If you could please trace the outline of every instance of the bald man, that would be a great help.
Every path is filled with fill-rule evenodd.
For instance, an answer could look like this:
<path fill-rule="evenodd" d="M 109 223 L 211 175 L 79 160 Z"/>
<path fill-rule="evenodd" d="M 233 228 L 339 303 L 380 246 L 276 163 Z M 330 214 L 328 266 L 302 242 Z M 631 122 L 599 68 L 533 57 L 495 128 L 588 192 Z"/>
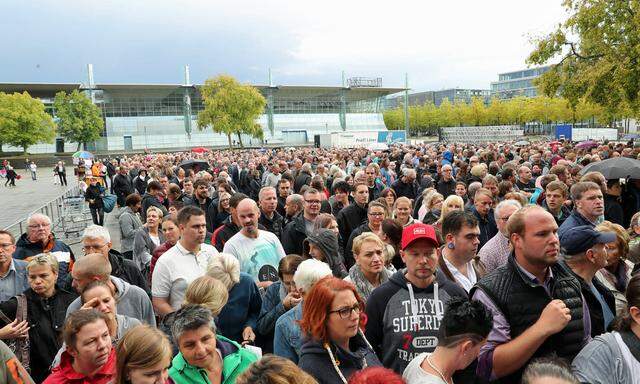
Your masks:
<path fill-rule="evenodd" d="M 255 201 L 246 197 L 237 205 L 237 214 L 241 230 L 227 241 L 224 246 L 223 252 L 234 255 L 239 260 L 241 271 L 250 275 L 261 289 L 265 289 L 274 282 L 278 280 L 278 266 L 280 259 L 284 257 L 285 253 L 281 243 L 277 236 L 270 232 L 258 228 L 258 222 L 260 215 L 260 211 Z"/>
<path fill-rule="evenodd" d="M 82 293 L 86 286 L 95 281 L 101 281 L 107 284 L 114 293 L 117 304 L 117 314 L 124 315 L 135 318 L 154 326 L 156 325 L 155 317 L 151 301 L 146 293 L 142 288 L 132 285 L 121 279 L 111 275 L 112 269 L 110 262 L 100 253 L 92 253 L 84 256 L 75 262 L 71 273 L 72 279 L 72 285 L 78 293 Z M 78 298 L 71 303 L 67 309 L 66 316 L 82 307 L 81 299 Z"/>

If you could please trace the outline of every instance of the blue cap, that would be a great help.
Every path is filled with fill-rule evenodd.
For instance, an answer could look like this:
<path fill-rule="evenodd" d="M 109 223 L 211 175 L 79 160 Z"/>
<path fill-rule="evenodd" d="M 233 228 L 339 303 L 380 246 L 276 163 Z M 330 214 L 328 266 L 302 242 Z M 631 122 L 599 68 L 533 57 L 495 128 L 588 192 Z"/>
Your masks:
<path fill-rule="evenodd" d="M 560 239 L 560 245 L 566 255 L 575 255 L 583 253 L 597 244 L 604 244 L 616 241 L 617 237 L 614 232 L 600 232 L 588 225 L 584 225 L 571 228 L 561 234 Z"/>

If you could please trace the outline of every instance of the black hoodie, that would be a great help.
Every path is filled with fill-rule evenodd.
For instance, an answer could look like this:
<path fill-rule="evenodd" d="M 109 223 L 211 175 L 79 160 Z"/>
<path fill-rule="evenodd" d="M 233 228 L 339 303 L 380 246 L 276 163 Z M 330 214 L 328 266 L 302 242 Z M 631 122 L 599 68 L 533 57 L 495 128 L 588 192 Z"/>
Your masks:
<path fill-rule="evenodd" d="M 311 340 L 302 345 L 298 365 L 303 370 L 315 378 L 319 384 L 342 384 L 343 382 L 338 373 L 323 343 L 316 340 Z M 356 372 L 366 367 L 380 366 L 381 364 L 375 353 L 369 346 L 360 331 L 357 335 L 351 338 L 349 347 L 350 351 L 346 351 L 337 345 L 330 343 L 330 347 L 334 357 L 340 364 L 337 365 L 345 379 L 349 380 L 350 376 Z M 366 365 L 362 363 L 364 358 Z"/>
<path fill-rule="evenodd" d="M 349 274 L 345 266 L 343 256 L 340 254 L 337 235 L 331 230 L 327 229 L 318 229 L 308 236 L 303 243 L 303 257 L 310 258 L 309 253 L 309 243 L 312 243 L 321 249 L 326 258 L 325 262 L 330 266 L 333 276 L 343 279 Z"/>
<path fill-rule="evenodd" d="M 409 362 L 417 355 L 424 352 L 433 352 L 437 344 L 437 336 L 446 303 L 454 296 L 460 296 L 467 297 L 466 291 L 451 281 L 444 279 L 442 274 L 436 272 L 436 278 L 435 283 L 426 288 L 419 288 L 409 283 L 405 276 L 406 268 L 395 273 L 388 281 L 373 291 L 366 304 L 367 321 L 365 334 L 386 368 L 393 369 L 397 374 L 402 374 Z M 412 298 L 417 305 L 412 306 Z M 437 306 L 435 301 L 437 295 Z"/>

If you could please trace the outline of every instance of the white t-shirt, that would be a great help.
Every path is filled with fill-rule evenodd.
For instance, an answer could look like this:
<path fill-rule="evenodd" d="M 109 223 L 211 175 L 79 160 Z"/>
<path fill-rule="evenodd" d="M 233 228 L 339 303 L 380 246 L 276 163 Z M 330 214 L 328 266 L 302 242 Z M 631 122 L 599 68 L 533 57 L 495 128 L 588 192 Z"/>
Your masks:
<path fill-rule="evenodd" d="M 201 244 L 200 251 L 195 255 L 191 252 L 186 250 L 179 242 L 167 251 L 157 260 L 152 277 L 152 297 L 168 298 L 170 304 L 174 310 L 179 309 L 183 302 L 185 293 L 188 286 L 192 281 L 204 275 L 210 260 L 214 257 L 218 255 L 218 251 L 213 246 L 206 244 Z"/>
<path fill-rule="evenodd" d="M 246 273 L 252 276 L 256 282 L 267 281 L 278 281 L 278 266 L 281 259 L 286 256 L 285 252 L 277 236 L 269 231 L 259 230 L 258 237 L 254 239 L 246 236 L 240 231 L 229 239 L 224 246 L 223 252 L 234 255 L 239 261 L 241 271 Z"/>
<path fill-rule="evenodd" d="M 421 365 L 422 363 L 430 353 L 421 353 L 414 358 L 407 366 L 404 371 L 402 375 L 407 384 L 448 384 L 439 377 L 426 372 L 422 369 Z"/>
<path fill-rule="evenodd" d="M 451 263 L 445 258 L 443 258 L 447 267 L 448 267 L 451 273 L 456 280 L 465 290 L 468 293 L 471 289 L 477 282 L 477 277 L 471 261 L 467 262 L 467 270 L 468 276 L 463 274 Z"/>

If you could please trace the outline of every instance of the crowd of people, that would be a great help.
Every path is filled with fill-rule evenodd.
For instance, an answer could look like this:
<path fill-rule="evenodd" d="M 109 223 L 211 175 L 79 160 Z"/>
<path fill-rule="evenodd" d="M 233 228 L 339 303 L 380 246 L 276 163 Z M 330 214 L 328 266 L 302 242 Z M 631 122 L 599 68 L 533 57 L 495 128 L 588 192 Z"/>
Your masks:
<path fill-rule="evenodd" d="M 640 179 L 606 179 L 601 172 L 582 172 L 588 164 L 616 157 L 638 158 L 640 149 L 632 143 L 605 143 L 589 148 L 578 148 L 568 142 L 540 142 L 517 147 L 509 143 L 393 145 L 389 150 L 299 148 L 146 154 L 103 160 L 84 191 L 95 222 L 84 230 L 80 255 L 54 235 L 50 218 L 39 213 L 29 217 L 26 232 L 18 238 L 0 230 L 0 382 L 19 383 L 300 383 L 309 384 L 374 383 L 441 384 L 462 383 L 635 383 L 640 375 L 640 277 L 634 273 L 640 256 Z M 110 190 L 119 205 L 111 213 L 116 230 L 106 227 L 103 200 Z"/>

